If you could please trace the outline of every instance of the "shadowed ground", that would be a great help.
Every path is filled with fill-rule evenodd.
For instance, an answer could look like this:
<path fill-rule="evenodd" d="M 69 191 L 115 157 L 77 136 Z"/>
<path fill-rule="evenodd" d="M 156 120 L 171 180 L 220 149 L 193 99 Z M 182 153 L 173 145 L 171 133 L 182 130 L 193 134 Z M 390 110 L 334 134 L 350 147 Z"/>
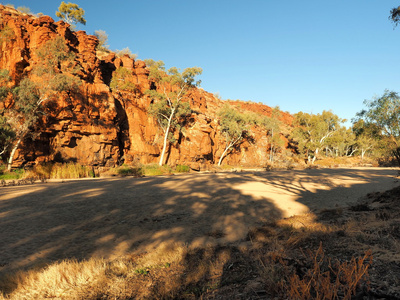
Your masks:
<path fill-rule="evenodd" d="M 114 258 L 130 252 L 147 252 L 166 244 L 186 244 L 191 247 L 213 244 L 239 243 L 244 241 L 249 228 L 261 225 L 266 222 L 296 214 L 355 203 L 361 197 L 371 192 L 387 190 L 399 185 L 396 170 L 379 168 L 355 168 L 349 169 L 294 170 L 288 171 L 225 173 L 214 174 L 209 173 L 147 178 L 123 178 L 79 180 L 0 188 L 0 272 L 37 267 L 53 261 L 68 258 L 84 259 L 92 257 Z"/>

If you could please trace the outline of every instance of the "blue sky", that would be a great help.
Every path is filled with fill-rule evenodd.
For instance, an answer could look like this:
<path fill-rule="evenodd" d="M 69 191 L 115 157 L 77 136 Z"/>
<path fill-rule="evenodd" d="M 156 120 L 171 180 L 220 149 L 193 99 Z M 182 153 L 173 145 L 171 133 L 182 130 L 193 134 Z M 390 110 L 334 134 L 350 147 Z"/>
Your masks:
<path fill-rule="evenodd" d="M 113 50 L 127 47 L 141 59 L 163 60 L 168 68 L 174 66 L 181 68 L 196 66 L 203 68 L 202 87 L 209 92 L 218 93 L 224 99 L 236 99 L 263 103 L 270 106 L 279 106 L 283 110 L 292 113 L 300 112 L 319 113 L 325 110 L 331 110 L 342 118 L 351 119 L 363 108 L 363 100 L 381 95 L 385 89 L 400 91 L 400 73 L 397 67 L 400 63 L 400 27 L 395 30 L 388 18 L 390 9 L 400 5 L 400 0 L 338 0 L 332 1 L 310 0 L 283 0 L 279 1 L 265 0 L 238 1 L 234 0 L 132 0 L 98 1 L 90 0 L 71 0 L 86 11 L 87 26 L 77 26 L 91 35 L 96 30 L 104 30 L 109 36 L 108 45 Z M 28 7 L 35 13 L 41 12 L 56 19 L 55 12 L 62 1 L 36 0 L 10 0 L 5 3 Z"/>

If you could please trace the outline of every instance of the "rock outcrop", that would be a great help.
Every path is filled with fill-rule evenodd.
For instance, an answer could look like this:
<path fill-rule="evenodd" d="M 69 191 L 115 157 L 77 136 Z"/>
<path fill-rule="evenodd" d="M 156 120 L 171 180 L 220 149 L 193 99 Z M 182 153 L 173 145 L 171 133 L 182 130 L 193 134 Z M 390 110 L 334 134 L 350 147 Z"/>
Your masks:
<path fill-rule="evenodd" d="M 88 166 L 109 167 L 124 163 L 128 164 L 157 162 L 160 154 L 162 133 L 155 121 L 147 112 L 151 100 L 144 92 L 152 86 L 148 76 L 149 72 L 143 61 L 133 59 L 128 56 L 118 57 L 113 53 L 102 55 L 96 54 L 97 38 L 82 31 L 75 32 L 70 29 L 69 25 L 61 21 L 56 22 L 48 16 L 36 17 L 21 13 L 14 9 L 0 5 L 0 69 L 7 69 L 16 85 L 25 76 L 29 76 L 32 64 L 36 61 L 35 50 L 54 37 L 62 36 L 71 51 L 76 54 L 76 63 L 80 70 L 78 74 L 81 82 L 79 93 L 70 94 L 68 99 L 61 99 L 49 109 L 38 125 L 41 134 L 34 139 L 28 138 L 24 140 L 14 160 L 14 166 L 53 161 L 65 162 L 72 161 Z M 190 165 L 193 169 L 201 169 L 217 162 L 224 149 L 225 143 L 219 131 L 219 125 L 216 113 L 224 102 L 199 87 L 188 94 L 185 101 L 189 101 L 193 112 L 188 121 L 183 132 L 176 136 L 176 142 L 169 147 L 167 156 L 169 165 L 184 164 Z M 226 158 L 226 162 L 233 165 L 239 164 L 257 166 L 264 164 L 267 160 L 268 141 L 265 132 L 258 128 L 252 128 L 255 138 L 255 143 L 245 143 Z M 136 88 L 134 92 L 114 92 L 109 88 L 113 72 L 122 66 L 130 71 L 130 79 Z M 270 115 L 272 109 L 265 105 L 252 103 L 240 102 L 242 108 L 259 114 Z M 289 124 L 291 120 L 290 114 L 284 114 L 282 120 Z"/>

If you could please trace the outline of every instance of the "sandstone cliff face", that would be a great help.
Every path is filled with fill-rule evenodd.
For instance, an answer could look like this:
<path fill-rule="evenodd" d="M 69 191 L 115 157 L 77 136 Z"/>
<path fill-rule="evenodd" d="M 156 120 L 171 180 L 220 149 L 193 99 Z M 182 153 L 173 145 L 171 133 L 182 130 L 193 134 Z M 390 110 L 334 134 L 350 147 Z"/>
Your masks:
<path fill-rule="evenodd" d="M 80 68 L 79 77 L 82 83 L 79 92 L 72 95 L 67 99 L 61 99 L 55 104 L 47 108 L 47 113 L 38 125 L 41 133 L 38 137 L 25 139 L 14 160 L 14 165 L 52 161 L 66 162 L 71 161 L 90 166 L 115 166 L 122 163 L 152 163 L 158 161 L 162 144 L 162 133 L 155 121 L 147 112 L 151 100 L 144 93 L 151 85 L 145 63 L 126 56 L 117 58 L 113 52 L 101 59 L 96 54 L 97 38 L 82 31 L 75 32 L 70 30 L 69 25 L 61 21 L 57 22 L 47 16 L 36 18 L 0 5 L 0 30 L 7 31 L 7 39 L 0 39 L 0 69 L 8 69 L 15 83 L 28 74 L 35 59 L 35 50 L 49 40 L 58 35 L 63 37 L 70 50 L 76 54 L 76 63 Z M 219 131 L 216 113 L 223 103 L 212 94 L 200 89 L 195 89 L 188 94 L 185 100 L 190 102 L 193 112 L 187 123 L 184 132 L 176 136 L 177 141 L 169 147 L 167 156 L 169 165 L 188 164 L 194 169 L 203 169 L 217 162 L 224 149 L 225 143 Z M 256 140 L 252 144 L 245 142 L 238 151 L 235 151 L 225 159 L 226 164 L 263 165 L 267 160 L 268 141 L 264 132 L 258 128 L 252 128 Z M 135 93 L 121 92 L 112 92 L 109 87 L 112 75 L 119 66 L 130 70 L 132 80 L 136 87 Z M 242 108 L 266 115 L 271 114 L 271 109 L 266 105 L 241 103 Z M 284 122 L 291 123 L 291 115 L 284 114 Z"/>

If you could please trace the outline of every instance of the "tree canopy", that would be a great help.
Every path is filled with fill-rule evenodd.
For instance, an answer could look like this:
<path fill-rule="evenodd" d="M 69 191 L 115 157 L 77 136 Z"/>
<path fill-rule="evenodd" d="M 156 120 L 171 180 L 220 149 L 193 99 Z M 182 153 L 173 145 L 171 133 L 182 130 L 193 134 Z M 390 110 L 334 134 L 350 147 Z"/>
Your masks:
<path fill-rule="evenodd" d="M 225 104 L 218 113 L 220 120 L 220 130 L 225 139 L 225 148 L 222 154 L 219 159 L 218 166 L 220 166 L 224 158 L 229 153 L 247 137 L 250 137 L 249 128 L 249 118 L 245 114 L 241 113 L 228 104 Z"/>
<path fill-rule="evenodd" d="M 283 140 L 281 139 L 281 135 L 282 121 L 279 120 L 281 113 L 279 107 L 274 107 L 272 110 L 271 115 L 270 117 L 266 116 L 262 118 L 261 122 L 261 126 L 267 130 L 267 135 L 269 136 L 270 150 L 270 159 L 269 157 L 270 162 L 273 162 L 275 152 L 283 146 Z"/>
<path fill-rule="evenodd" d="M 357 114 L 358 120 L 362 119 L 367 126 L 376 128 L 379 134 L 385 137 L 387 146 L 400 164 L 400 97 L 398 93 L 393 91 L 385 90 L 384 94 L 381 97 L 377 97 L 372 100 L 365 100 L 364 103 L 367 107 L 367 109 L 363 110 Z"/>
<path fill-rule="evenodd" d="M 393 22 L 396 27 L 400 22 L 400 6 L 397 6 L 399 7 L 392 8 L 390 12 L 389 19 L 390 20 Z"/>
<path fill-rule="evenodd" d="M 124 91 L 134 93 L 137 91 L 137 87 L 133 81 L 135 80 L 132 71 L 124 67 L 119 67 L 114 71 L 110 84 L 110 88 L 114 91 Z"/>
<path fill-rule="evenodd" d="M 65 3 L 63 0 L 58 9 L 58 11 L 56 11 L 56 16 L 64 21 L 69 24 L 72 25 L 79 23 L 85 25 L 86 25 L 86 20 L 84 17 L 85 11 L 76 4 L 71 2 Z"/>
<path fill-rule="evenodd" d="M 155 117 L 160 127 L 164 132 L 163 145 L 159 162 L 159 166 L 163 165 L 166 149 L 169 141 L 173 141 L 172 131 L 181 129 L 181 124 L 185 116 L 191 113 L 190 104 L 187 102 L 182 102 L 182 100 L 190 89 L 200 85 L 200 81 L 194 78 L 202 73 L 202 69 L 198 67 L 186 68 L 181 72 L 177 67 L 170 68 L 166 73 L 163 61 L 145 60 L 149 70 L 149 79 L 155 84 L 156 88 L 147 90 L 146 93 L 152 99 L 152 103 L 149 108 L 149 113 Z"/>
<path fill-rule="evenodd" d="M 298 144 L 299 151 L 307 156 L 308 162 L 314 163 L 317 158 L 320 151 L 322 149 L 326 146 L 329 138 L 340 128 L 340 124 L 344 121 L 330 111 L 324 111 L 320 114 L 311 114 L 300 112 L 294 115 L 294 126 L 295 128 L 292 133 L 292 137 Z"/>

